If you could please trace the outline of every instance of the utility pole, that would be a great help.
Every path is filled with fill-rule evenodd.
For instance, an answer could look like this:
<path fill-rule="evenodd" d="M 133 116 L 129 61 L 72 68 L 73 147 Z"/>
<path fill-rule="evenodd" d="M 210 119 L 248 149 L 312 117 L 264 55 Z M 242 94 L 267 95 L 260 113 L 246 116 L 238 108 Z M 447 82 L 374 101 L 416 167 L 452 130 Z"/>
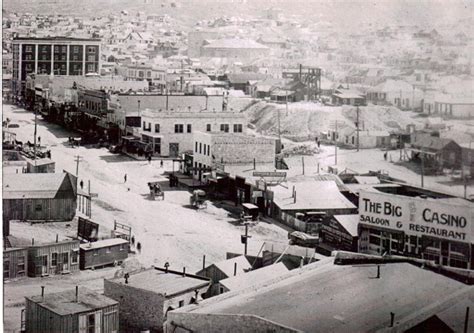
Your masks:
<path fill-rule="evenodd" d="M 277 111 L 277 115 L 278 127 L 278 139 L 279 137 L 280 144 L 281 146 L 281 135 L 280 120 L 280 110 L 278 107 Z"/>
<path fill-rule="evenodd" d="M 424 155 L 422 150 L 421 155 L 421 187 L 424 187 Z"/>
<path fill-rule="evenodd" d="M 74 162 L 75 161 L 76 163 L 76 177 L 78 177 L 79 168 L 79 164 L 81 160 L 82 162 L 82 156 L 78 155 L 76 155 L 75 158 Z"/>
<path fill-rule="evenodd" d="M 37 111 L 38 110 L 34 109 L 34 155 L 35 167 L 36 165 L 36 154 L 37 132 Z"/>
<path fill-rule="evenodd" d="M 286 103 L 286 116 L 288 116 L 288 97 L 287 92 L 285 89 Z"/>
<path fill-rule="evenodd" d="M 359 152 L 359 105 L 356 105 L 357 109 L 356 110 L 357 117 L 356 122 L 356 128 L 357 134 L 356 132 L 357 138 L 357 152 Z"/>
<path fill-rule="evenodd" d="M 335 122 L 335 137 L 334 135 L 335 139 L 335 165 L 337 165 L 337 138 L 338 134 L 337 119 Z"/>
<path fill-rule="evenodd" d="M 248 239 L 252 237 L 248 235 L 248 226 L 246 223 L 245 228 L 245 235 L 241 235 L 241 242 L 244 243 L 244 255 L 247 255 L 247 249 Z"/>
<path fill-rule="evenodd" d="M 140 102 L 141 104 L 140 100 L 136 101 L 138 102 L 138 117 L 140 117 Z"/>

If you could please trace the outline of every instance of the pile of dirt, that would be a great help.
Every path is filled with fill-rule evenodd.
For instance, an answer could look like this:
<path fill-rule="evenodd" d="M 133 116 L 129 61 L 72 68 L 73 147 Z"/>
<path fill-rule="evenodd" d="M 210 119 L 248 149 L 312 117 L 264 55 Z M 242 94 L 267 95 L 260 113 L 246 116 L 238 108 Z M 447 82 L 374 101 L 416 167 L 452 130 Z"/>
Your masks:
<path fill-rule="evenodd" d="M 255 125 L 257 131 L 266 135 L 278 135 L 278 122 L 280 129 L 281 135 L 287 138 L 297 141 L 304 139 L 309 139 L 320 136 L 322 132 L 335 129 L 336 121 L 339 130 L 346 127 L 356 127 L 357 113 L 356 107 L 348 106 L 326 106 L 318 103 L 306 102 L 301 102 L 289 104 L 287 109 L 285 104 L 268 103 L 262 101 L 251 106 L 245 111 L 250 122 Z M 368 106 L 359 108 L 359 121 L 362 129 L 375 131 L 380 130 L 396 131 L 406 129 L 407 125 L 414 123 L 418 129 L 424 126 L 422 119 L 416 117 L 417 113 L 402 111 L 392 106 Z"/>
<path fill-rule="evenodd" d="M 293 146 L 283 150 L 282 152 L 284 156 L 291 156 L 298 155 L 296 156 L 307 155 L 313 155 L 319 153 L 319 149 L 316 147 L 311 145 L 305 144 L 301 145 L 299 145 Z"/>

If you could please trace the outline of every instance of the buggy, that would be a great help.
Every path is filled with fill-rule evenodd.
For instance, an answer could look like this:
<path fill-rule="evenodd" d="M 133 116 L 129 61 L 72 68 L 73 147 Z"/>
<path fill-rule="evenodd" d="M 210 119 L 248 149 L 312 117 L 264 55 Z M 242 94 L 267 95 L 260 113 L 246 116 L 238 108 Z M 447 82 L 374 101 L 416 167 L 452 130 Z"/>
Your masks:
<path fill-rule="evenodd" d="M 164 199 L 164 193 L 161 189 L 159 182 L 148 182 L 149 190 L 150 190 L 149 197 L 151 200 L 155 200 L 156 197 L 160 198 L 160 196 L 163 201 Z"/>
<path fill-rule="evenodd" d="M 190 198 L 190 203 L 194 208 L 199 209 L 207 208 L 206 196 L 206 192 L 198 189 L 199 190 L 194 190 Z"/>

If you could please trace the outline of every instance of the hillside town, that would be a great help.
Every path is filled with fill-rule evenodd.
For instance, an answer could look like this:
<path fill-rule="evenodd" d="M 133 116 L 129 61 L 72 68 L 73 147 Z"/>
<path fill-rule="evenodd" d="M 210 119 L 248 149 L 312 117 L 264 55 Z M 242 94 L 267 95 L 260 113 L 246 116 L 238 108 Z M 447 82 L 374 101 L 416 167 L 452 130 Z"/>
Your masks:
<path fill-rule="evenodd" d="M 449 6 L 434 0 L 419 3 L 399 1 L 341 2 L 270 0 L 139 0 L 53 0 L 3 1 L 2 16 L 2 98 L 3 328 L 5 332 L 117 333 L 139 332 L 471 332 L 474 328 L 474 121 L 473 4 L 462 0 L 452 1 Z"/>

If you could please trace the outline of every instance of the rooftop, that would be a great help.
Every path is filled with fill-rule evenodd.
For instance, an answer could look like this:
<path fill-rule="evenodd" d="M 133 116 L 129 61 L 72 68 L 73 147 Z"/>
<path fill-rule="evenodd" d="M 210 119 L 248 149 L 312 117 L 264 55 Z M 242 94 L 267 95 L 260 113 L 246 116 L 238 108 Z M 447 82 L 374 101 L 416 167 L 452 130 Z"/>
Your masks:
<path fill-rule="evenodd" d="M 241 48 L 248 49 L 268 49 L 268 47 L 252 40 L 246 39 L 239 39 L 233 38 L 235 39 L 221 39 L 212 41 L 208 44 L 202 47 L 207 49 L 212 48 L 222 48 L 237 49 Z"/>
<path fill-rule="evenodd" d="M 242 255 L 242 256 L 235 257 L 230 259 L 225 260 L 212 264 L 216 267 L 227 276 L 230 277 L 234 276 L 234 269 L 236 263 L 237 265 L 237 270 L 236 274 L 238 275 L 246 272 L 246 271 L 251 269 L 251 266 L 249 262 L 246 257 Z"/>
<path fill-rule="evenodd" d="M 344 228 L 350 235 L 355 237 L 358 236 L 358 231 L 359 215 L 357 214 L 348 214 L 346 215 L 334 215 L 334 219 L 336 219 Z"/>
<path fill-rule="evenodd" d="M 224 279 L 219 282 L 222 285 L 231 291 L 240 290 L 250 286 L 268 281 L 280 276 L 288 272 L 288 268 L 281 262 L 260 268 L 259 269 L 250 271 L 245 274 L 241 274 Z"/>
<path fill-rule="evenodd" d="M 417 316 L 420 311 L 427 310 L 433 312 L 433 304 L 449 306 L 449 300 L 464 294 L 473 288 L 461 283 L 430 271 L 424 270 L 407 263 L 388 264 L 381 266 L 381 278 L 376 280 L 376 266 L 338 266 L 333 264 L 334 258 L 329 258 L 292 271 L 285 275 L 286 278 L 258 289 L 249 289 L 226 293 L 202 302 L 198 305 L 176 310 L 180 312 L 219 314 L 254 315 L 291 328 L 307 332 L 365 332 L 374 331 L 388 327 L 390 323 L 390 311 L 395 313 L 397 323 Z"/>
<path fill-rule="evenodd" d="M 112 246 L 123 244 L 127 244 L 128 242 L 127 240 L 119 238 L 112 238 L 110 239 L 99 240 L 97 241 L 79 245 L 81 249 L 86 251 L 96 249 Z"/>
<path fill-rule="evenodd" d="M 279 186 L 273 187 L 274 197 L 275 204 L 282 210 L 313 210 L 336 209 L 353 209 L 357 208 L 341 194 L 335 181 L 305 181 L 307 182 L 288 183 L 286 188 Z M 295 201 L 292 195 L 292 191 L 293 186 L 295 187 L 296 197 Z"/>
<path fill-rule="evenodd" d="M 44 301 L 41 295 L 30 297 L 26 297 L 26 299 L 30 300 L 51 311 L 61 316 L 77 314 L 77 313 L 94 311 L 106 307 L 116 305 L 119 303 L 118 302 L 84 287 L 79 287 L 78 296 L 78 302 L 76 302 L 75 290 L 69 290 L 61 292 L 49 294 L 47 293 L 47 289 L 45 290 Z"/>
<path fill-rule="evenodd" d="M 128 280 L 128 286 L 149 291 L 168 297 L 187 291 L 207 286 L 211 282 L 206 278 L 191 274 L 187 274 L 184 276 L 182 272 L 168 270 L 168 272 L 161 268 L 154 267 L 134 274 L 131 274 Z M 109 281 L 123 285 L 125 285 L 125 278 L 116 278 Z"/>
<path fill-rule="evenodd" d="M 8 177 L 3 179 L 3 199 L 14 199 L 37 198 L 55 198 L 59 192 L 69 192 L 69 190 L 74 190 L 75 183 L 72 188 L 65 185 L 65 180 L 69 174 L 67 173 L 25 173 L 21 174 L 13 174 Z M 70 176 L 75 178 L 74 176 L 70 175 Z"/>

